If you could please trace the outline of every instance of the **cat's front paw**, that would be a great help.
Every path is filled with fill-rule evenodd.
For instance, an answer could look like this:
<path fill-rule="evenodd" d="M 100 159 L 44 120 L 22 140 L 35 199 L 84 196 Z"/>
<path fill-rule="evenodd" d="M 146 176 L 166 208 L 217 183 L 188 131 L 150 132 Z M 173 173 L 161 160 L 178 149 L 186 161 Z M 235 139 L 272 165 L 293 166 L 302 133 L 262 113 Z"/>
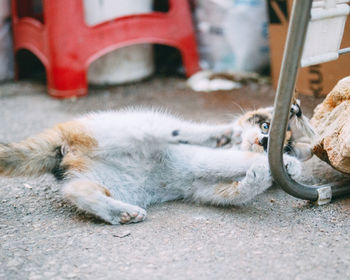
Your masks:
<path fill-rule="evenodd" d="M 233 129 L 228 129 L 221 134 L 216 137 L 215 136 L 216 143 L 216 147 L 221 147 L 226 145 L 230 143 L 231 143 L 233 133 Z"/>
<path fill-rule="evenodd" d="M 291 177 L 292 179 L 296 180 L 301 174 L 301 163 L 297 158 L 285 155 L 283 156 L 285 166 L 288 173 Z"/>
<path fill-rule="evenodd" d="M 267 160 L 265 161 L 259 162 L 252 165 L 248 170 L 246 174 L 246 180 L 250 182 L 249 183 L 253 185 L 255 184 L 268 185 L 272 185 L 272 178 L 271 174 Z"/>

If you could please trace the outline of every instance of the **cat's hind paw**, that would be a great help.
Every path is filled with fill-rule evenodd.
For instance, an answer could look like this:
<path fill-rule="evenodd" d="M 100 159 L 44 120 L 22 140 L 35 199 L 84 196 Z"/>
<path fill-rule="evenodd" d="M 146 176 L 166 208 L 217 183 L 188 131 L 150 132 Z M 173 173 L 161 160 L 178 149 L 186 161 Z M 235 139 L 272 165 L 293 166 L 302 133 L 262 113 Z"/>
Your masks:
<path fill-rule="evenodd" d="M 115 211 L 111 211 L 111 216 L 113 217 L 107 221 L 111 223 L 112 224 L 122 224 L 135 223 L 143 221 L 146 217 L 147 211 L 139 207 L 135 206 L 131 206 L 126 209 L 121 210 L 119 209 Z"/>
<path fill-rule="evenodd" d="M 144 209 L 140 209 L 142 210 L 138 212 L 131 212 L 133 213 L 126 212 L 122 212 L 120 215 L 120 223 L 123 224 L 130 223 L 134 223 L 143 221 L 146 217 L 146 212 Z"/>

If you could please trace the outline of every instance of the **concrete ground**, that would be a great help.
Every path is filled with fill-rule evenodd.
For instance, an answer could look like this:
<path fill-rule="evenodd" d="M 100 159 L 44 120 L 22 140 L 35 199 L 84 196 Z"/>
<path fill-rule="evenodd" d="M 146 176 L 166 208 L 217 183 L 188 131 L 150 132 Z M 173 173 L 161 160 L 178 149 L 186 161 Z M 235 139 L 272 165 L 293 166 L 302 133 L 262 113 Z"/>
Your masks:
<path fill-rule="evenodd" d="M 62 200 L 59 194 L 59 186 L 50 176 L 37 179 L 0 179 L 0 279 L 350 279 L 350 199 L 342 199 L 321 207 L 291 197 L 275 186 L 245 206 L 223 208 L 174 202 L 149 207 L 147 220 L 139 224 L 112 226 L 78 212 Z M 44 85 L 26 82 L 4 84 L 0 86 L 0 142 L 16 141 L 39 132 L 55 123 L 68 120 L 80 114 L 93 110 L 114 109 L 132 105 L 159 106 L 168 108 L 189 118 L 214 122 L 231 119 L 233 114 L 241 112 L 241 108 L 248 109 L 273 104 L 274 90 L 268 85 L 251 84 L 241 89 L 225 93 L 195 93 L 187 89 L 184 80 L 179 78 L 155 78 L 141 83 L 101 89 L 91 89 L 88 97 L 77 100 L 54 100 L 46 94 Z M 310 115 L 314 106 L 322 100 L 303 96 L 302 101 L 305 111 Z"/>

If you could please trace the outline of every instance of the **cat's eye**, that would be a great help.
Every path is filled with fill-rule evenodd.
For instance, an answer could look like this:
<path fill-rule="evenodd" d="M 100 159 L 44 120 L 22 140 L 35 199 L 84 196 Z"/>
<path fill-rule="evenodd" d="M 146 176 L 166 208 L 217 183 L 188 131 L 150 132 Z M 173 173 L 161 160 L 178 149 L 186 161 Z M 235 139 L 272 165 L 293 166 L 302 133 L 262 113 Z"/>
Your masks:
<path fill-rule="evenodd" d="M 263 134 L 268 134 L 269 128 L 269 123 L 264 122 L 264 123 L 261 124 L 260 127 Z"/>

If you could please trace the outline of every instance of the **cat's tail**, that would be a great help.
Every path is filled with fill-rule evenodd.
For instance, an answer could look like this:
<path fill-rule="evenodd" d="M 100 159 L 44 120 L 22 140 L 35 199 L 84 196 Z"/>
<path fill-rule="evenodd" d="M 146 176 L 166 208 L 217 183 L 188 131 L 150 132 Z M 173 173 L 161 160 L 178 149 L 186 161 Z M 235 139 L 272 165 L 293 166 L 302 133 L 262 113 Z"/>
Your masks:
<path fill-rule="evenodd" d="M 47 173 L 54 173 L 59 166 L 61 159 L 62 161 L 61 152 L 61 147 L 62 139 L 60 133 L 55 130 L 50 130 L 46 132 L 17 143 L 4 144 L 0 144 L 0 176 L 8 176 L 12 177 L 17 176 L 38 176 Z"/>

